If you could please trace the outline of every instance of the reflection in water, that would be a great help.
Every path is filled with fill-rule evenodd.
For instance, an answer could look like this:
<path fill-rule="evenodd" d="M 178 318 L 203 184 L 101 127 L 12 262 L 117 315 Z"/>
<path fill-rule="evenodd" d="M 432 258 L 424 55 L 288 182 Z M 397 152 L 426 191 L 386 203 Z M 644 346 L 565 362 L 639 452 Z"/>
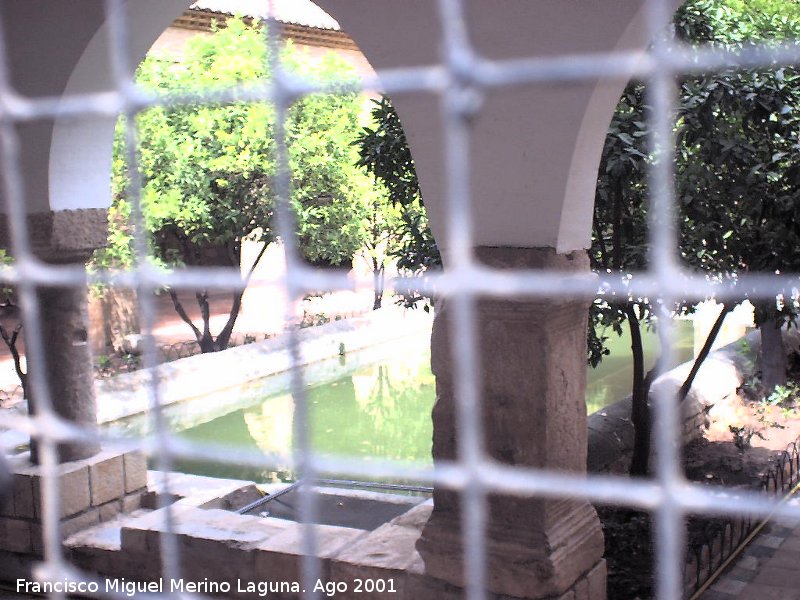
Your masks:
<path fill-rule="evenodd" d="M 623 336 L 618 336 L 612 332 L 608 332 L 609 338 L 606 342 L 612 354 L 605 357 L 596 369 L 589 368 L 586 393 L 587 411 L 590 414 L 631 394 L 632 384 L 632 373 L 629 328 L 623 327 Z M 671 368 L 693 358 L 693 323 L 688 320 L 675 320 L 674 325 L 675 343 L 672 348 L 673 352 L 674 364 L 667 366 Z M 642 337 L 645 356 L 645 369 L 650 370 L 658 356 L 659 343 L 656 331 L 644 331 Z"/>
<path fill-rule="evenodd" d="M 434 397 L 434 380 L 429 365 L 429 354 L 424 352 L 411 356 L 404 354 L 404 362 L 392 361 L 365 367 L 329 383 L 308 388 L 307 394 L 310 410 L 310 437 L 312 449 L 323 456 L 355 456 L 365 460 L 375 459 L 429 461 L 432 432 L 430 413 Z M 195 441 L 207 440 L 237 448 L 285 453 L 292 448 L 296 405 L 290 393 L 272 396 L 259 403 L 185 430 L 181 434 Z M 202 463 L 195 461 L 177 461 L 176 468 L 183 471 L 213 476 L 261 481 L 285 481 L 293 479 L 289 470 L 267 471 L 247 467 Z"/>
<path fill-rule="evenodd" d="M 331 382 L 310 387 L 307 392 L 310 416 L 310 438 L 313 450 L 324 456 L 352 456 L 364 460 L 378 459 L 412 461 L 429 461 L 432 435 L 431 410 L 435 396 L 434 379 L 429 366 L 429 352 L 403 348 L 377 364 L 361 367 Z M 183 430 L 180 434 L 197 441 L 209 441 L 251 451 L 285 454 L 293 448 L 296 405 L 290 393 L 280 393 L 206 422 Z M 589 369 L 586 395 L 588 413 L 593 412 L 631 393 L 630 338 L 613 336 L 609 340 L 611 352 L 597 369 Z M 293 480 L 290 469 L 263 470 L 233 465 L 210 464 L 193 461 L 176 461 L 176 468 L 185 472 L 263 482 Z M 678 321 L 676 328 L 678 342 L 673 351 L 679 363 L 692 357 L 692 326 L 690 321 Z M 658 347 L 657 336 L 647 331 L 644 337 L 648 368 L 655 361 Z"/>

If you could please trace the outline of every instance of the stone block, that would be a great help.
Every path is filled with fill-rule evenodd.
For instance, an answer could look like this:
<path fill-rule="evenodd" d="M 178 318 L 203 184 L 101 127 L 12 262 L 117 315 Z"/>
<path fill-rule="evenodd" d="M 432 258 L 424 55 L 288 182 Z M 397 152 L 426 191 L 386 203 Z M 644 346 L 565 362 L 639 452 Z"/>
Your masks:
<path fill-rule="evenodd" d="M 126 480 L 123 456 L 115 451 L 105 451 L 87 459 L 63 463 L 56 468 L 60 493 L 60 507 L 59 514 L 61 518 L 70 517 L 86 511 L 90 506 L 98 507 L 114 500 L 121 500 L 125 493 Z M 14 511 L 16 516 L 37 519 L 41 519 L 42 470 L 39 466 L 30 464 L 28 454 L 16 456 L 13 462 L 14 478 Z M 132 482 L 141 483 L 147 478 L 146 471 L 132 478 Z M 130 471 L 135 474 L 137 461 L 133 460 Z"/>
<path fill-rule="evenodd" d="M 204 510 L 192 508 L 177 515 L 174 524 L 174 529 L 181 556 L 184 577 L 188 579 L 201 580 L 213 573 L 215 581 L 227 581 L 235 591 L 237 580 L 255 581 L 255 557 L 258 553 L 257 547 L 265 541 L 277 536 L 294 524 L 285 521 L 240 515 L 222 510 Z"/>
<path fill-rule="evenodd" d="M 8 489 L 0 489 L 0 517 L 14 517 L 14 481 L 12 477 L 7 480 L 4 478 L 0 480 L 0 488 L 2 488 L 2 483 L 8 480 Z"/>
<path fill-rule="evenodd" d="M 18 553 L 30 553 L 33 549 L 30 523 L 22 520 L 10 518 L 0 518 L 0 550 Z"/>
<path fill-rule="evenodd" d="M 391 580 L 398 591 L 398 597 L 405 597 L 405 587 L 409 576 L 421 576 L 424 571 L 424 565 L 415 545 L 419 537 L 419 532 L 415 528 L 386 524 L 373 531 L 340 551 L 330 562 L 330 580 L 352 583 L 356 579 Z M 355 596 L 366 600 L 386 598 L 386 593 L 361 593 Z M 421 587 L 426 585 L 418 581 Z"/>
<path fill-rule="evenodd" d="M 101 522 L 101 509 L 91 509 L 83 513 L 68 519 L 62 520 L 61 525 L 62 540 L 78 532 L 98 524 Z"/>
<path fill-rule="evenodd" d="M 122 500 L 122 512 L 127 513 L 125 514 L 131 513 L 142 508 L 142 498 L 143 494 L 139 492 L 140 493 L 133 493 L 125 496 Z"/>
<path fill-rule="evenodd" d="M 433 500 L 429 499 L 413 508 L 407 512 L 395 518 L 390 522 L 392 525 L 410 528 L 415 530 L 421 532 L 425 524 L 428 520 L 431 514 L 433 507 Z"/>
<path fill-rule="evenodd" d="M 27 475 L 15 474 L 13 478 L 12 485 L 14 508 L 14 515 L 18 517 L 29 518 L 33 518 L 35 513 L 33 495 L 33 481 L 31 477 Z"/>
<path fill-rule="evenodd" d="M 87 510 L 91 504 L 89 473 L 89 467 L 81 461 L 70 463 L 64 463 L 58 467 L 59 498 L 60 502 L 59 514 L 61 518 L 72 516 Z M 42 512 L 41 508 L 42 496 L 42 478 L 38 471 L 32 478 L 35 518 L 41 518 Z"/>
<path fill-rule="evenodd" d="M 221 479 L 173 472 L 169 473 L 154 471 L 148 471 L 147 488 L 158 496 L 166 496 L 176 501 L 204 508 L 229 508 L 223 503 L 217 503 L 216 500 L 223 500 L 239 490 L 254 488 L 253 483 L 246 481 Z"/>
<path fill-rule="evenodd" d="M 14 505 L 13 484 L 10 484 L 8 490 L 3 492 L 6 494 L 0 498 L 0 517 L 11 517 L 15 516 Z"/>
<path fill-rule="evenodd" d="M 101 455 L 88 460 L 91 490 L 91 502 L 92 506 L 98 507 L 110 501 L 119 499 L 125 495 L 125 479 L 123 467 L 123 456 L 118 454 L 102 453 Z"/>
<path fill-rule="evenodd" d="M 122 500 L 113 500 L 99 507 L 98 506 L 100 521 L 105 522 L 113 519 L 123 511 L 123 504 Z"/>
<path fill-rule="evenodd" d="M 119 552 L 118 550 L 98 549 L 87 547 L 79 547 L 70 550 L 69 559 L 71 564 L 90 573 L 100 573 L 137 581 L 150 581 L 158 578 L 162 567 L 159 555 L 155 553 L 147 553 Z"/>
<path fill-rule="evenodd" d="M 607 578 L 607 567 L 605 559 L 601 559 L 598 564 L 587 573 L 586 578 L 588 585 L 588 596 L 589 600 L 606 600 Z"/>
<path fill-rule="evenodd" d="M 221 507 L 228 510 L 237 510 L 263 497 L 263 495 L 254 484 L 239 488 L 224 496 L 224 505 Z"/>
<path fill-rule="evenodd" d="M 557 600 L 580 600 L 578 596 L 576 594 L 574 590 L 569 590 L 557 598 L 559 599 Z"/>
<path fill-rule="evenodd" d="M 159 551 L 159 537 L 167 531 L 170 525 L 167 519 L 168 511 L 171 511 L 171 526 L 174 535 L 201 540 L 208 540 L 228 543 L 233 547 L 243 547 L 256 544 L 278 533 L 292 524 L 287 521 L 246 516 L 221 510 L 205 510 L 189 505 L 176 505 L 157 510 L 127 521 L 121 531 L 121 549 L 142 552 Z"/>
<path fill-rule="evenodd" d="M 585 576 L 576 582 L 574 587 L 572 591 L 574 592 L 574 600 L 589 600 L 589 585 L 588 580 Z"/>
<path fill-rule="evenodd" d="M 186 580 L 201 581 L 207 577 L 212 578 L 216 582 L 228 582 L 232 589 L 236 589 L 236 580 L 247 581 L 254 581 L 254 563 L 255 551 L 247 545 L 240 544 L 235 538 L 228 540 L 208 539 L 186 535 L 180 535 L 176 538 L 181 561 L 181 573 Z"/>
<path fill-rule="evenodd" d="M 153 511 L 138 517 L 126 520 L 120 531 L 122 550 L 142 553 L 155 552 L 159 551 L 158 537 L 160 533 L 167 530 L 167 510 L 171 510 L 173 519 L 177 518 L 180 513 L 189 510 L 196 510 L 192 507 L 179 507 L 175 506 Z"/>
<path fill-rule="evenodd" d="M 3 567 L 2 574 L 4 581 L 14 581 L 17 579 L 25 579 L 30 581 L 34 579 L 32 571 L 33 563 L 28 556 L 0 549 L 0 564 Z"/>
<path fill-rule="evenodd" d="M 367 535 L 365 531 L 349 528 L 324 525 L 305 525 L 298 523 L 292 523 L 285 530 L 257 545 L 257 551 L 255 561 L 255 578 L 260 581 L 277 581 L 298 582 L 302 581 L 302 562 L 304 542 L 304 529 L 311 526 L 314 537 L 316 555 L 321 561 L 321 569 L 320 576 L 327 579 L 327 560 L 335 556 Z"/>
<path fill-rule="evenodd" d="M 125 484 L 124 488 L 126 493 L 130 493 L 147 487 L 147 460 L 145 455 L 139 452 L 129 452 L 123 455 L 124 472 Z"/>
<path fill-rule="evenodd" d="M 268 519 L 238 514 L 223 510 L 204 510 L 191 507 L 187 510 L 177 513 L 174 524 L 174 529 L 177 534 L 185 535 L 196 538 L 224 541 L 235 541 L 238 545 L 256 544 L 275 535 L 293 524 L 279 519 Z"/>
<path fill-rule="evenodd" d="M 83 530 L 65 539 L 64 544 L 65 549 L 72 551 L 82 551 L 85 555 L 96 554 L 98 555 L 105 551 L 118 553 L 121 548 L 120 541 L 120 528 L 118 523 L 103 523 L 103 524 Z"/>
<path fill-rule="evenodd" d="M 76 516 L 70 518 L 62 519 L 60 526 L 60 532 L 62 540 L 100 523 L 100 509 L 96 508 L 92 508 Z M 44 548 L 43 531 L 43 527 L 41 523 L 31 523 L 32 548 L 34 553 L 39 554 L 43 554 Z"/>

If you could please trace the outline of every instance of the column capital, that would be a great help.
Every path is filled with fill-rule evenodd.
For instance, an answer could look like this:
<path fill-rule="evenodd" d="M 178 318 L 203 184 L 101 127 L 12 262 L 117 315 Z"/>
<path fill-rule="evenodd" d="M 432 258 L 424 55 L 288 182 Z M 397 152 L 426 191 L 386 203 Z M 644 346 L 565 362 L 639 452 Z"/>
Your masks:
<path fill-rule="evenodd" d="M 587 250 L 578 250 L 562 254 L 557 253 L 555 249 L 550 247 L 539 247 L 531 248 L 509 247 L 479 246 L 474 249 L 476 259 L 486 266 L 497 269 L 547 269 L 578 272 L 589 271 L 590 265 Z"/>
<path fill-rule="evenodd" d="M 96 249 L 107 246 L 107 209 L 92 208 L 34 213 L 27 215 L 27 223 L 30 236 L 32 250 L 37 257 L 46 262 L 58 264 L 64 264 L 85 262 Z M 10 224 L 7 215 L 0 213 L 0 247 L 11 250 Z"/>

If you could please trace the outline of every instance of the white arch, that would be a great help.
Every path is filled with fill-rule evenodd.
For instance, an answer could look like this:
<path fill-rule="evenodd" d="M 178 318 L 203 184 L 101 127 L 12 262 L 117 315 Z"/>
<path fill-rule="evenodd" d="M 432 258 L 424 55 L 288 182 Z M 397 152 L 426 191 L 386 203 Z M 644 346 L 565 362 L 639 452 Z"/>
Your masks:
<path fill-rule="evenodd" d="M 530 86 L 490 91 L 473 127 L 473 148 L 471 170 L 476 244 L 487 246 L 552 247 L 563 253 L 589 246 L 596 173 L 607 126 L 625 81 L 596 80 L 566 84 Z M 644 50 L 647 43 L 642 12 L 643 0 L 536 2 L 528 0 L 505 0 L 501 4 L 472 0 L 467 2 L 472 41 L 480 52 L 491 58 L 558 55 L 597 51 Z M 424 0 L 317 0 L 319 4 L 351 34 L 377 69 L 437 63 L 440 34 L 436 3 Z M 49 204 L 51 210 L 108 207 L 110 200 L 109 189 L 114 118 L 97 118 L 72 122 L 60 121 L 54 125 L 48 159 Z M 444 152 L 439 100 L 429 94 L 411 93 L 393 97 L 402 119 L 415 159 L 432 226 L 441 247 L 446 250 Z M 140 60 L 161 32 L 189 6 L 191 0 L 127 0 L 132 60 Z M 111 88 L 107 59 L 108 45 L 106 26 L 102 21 L 77 61 L 66 85 L 66 95 Z"/>
<path fill-rule="evenodd" d="M 474 124 L 471 172 L 476 246 L 552 247 L 561 253 L 589 247 L 597 169 L 608 124 L 626 81 L 594 80 L 564 84 L 547 84 L 490 91 Z M 471 40 L 481 53 L 493 59 L 563 55 L 618 50 L 645 51 L 647 43 L 642 0 L 535 2 L 528 0 L 505 0 L 501 3 L 470 0 L 466 1 Z M 316 0 L 357 42 L 376 69 L 415 65 L 430 65 L 439 62 L 440 25 L 435 3 L 425 0 Z M 446 250 L 444 155 L 441 117 L 437 99 L 427 95 L 410 93 L 393 97 L 411 146 L 432 226 L 439 245 Z"/>
<path fill-rule="evenodd" d="M 76 121 L 61 119 L 54 124 L 48 170 L 50 211 L 84 208 L 107 208 L 110 204 L 110 180 L 112 157 L 111 151 L 116 117 L 95 118 Z M 155 41 L 171 23 L 189 7 L 191 0 L 127 0 L 125 4 L 126 18 L 129 27 L 131 46 L 129 50 L 132 64 L 138 64 Z M 113 85 L 109 65 L 108 25 L 102 22 L 80 56 L 70 76 L 64 91 L 65 96 L 112 89 Z"/>

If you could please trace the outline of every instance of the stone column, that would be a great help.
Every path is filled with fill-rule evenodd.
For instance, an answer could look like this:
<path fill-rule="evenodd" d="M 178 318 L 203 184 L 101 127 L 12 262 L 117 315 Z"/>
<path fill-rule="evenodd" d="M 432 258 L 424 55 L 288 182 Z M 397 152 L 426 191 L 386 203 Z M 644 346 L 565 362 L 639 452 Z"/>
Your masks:
<path fill-rule="evenodd" d="M 585 473 L 587 432 L 585 400 L 586 368 L 586 335 L 588 300 L 553 297 L 546 299 L 480 299 L 477 309 L 485 446 L 491 457 L 504 464 Z M 585 579 L 591 574 L 593 588 L 604 587 L 603 536 L 595 511 L 588 502 L 569 499 L 522 498 L 491 493 L 488 504 L 487 559 L 487 586 L 492 593 L 522 598 L 556 598 L 579 585 L 588 588 Z M 417 544 L 428 575 L 463 588 L 463 554 L 458 492 L 436 488 L 434 492 L 434 510 Z M 433 461 L 457 459 L 457 437 L 450 324 L 452 317 L 446 301 L 438 301 L 431 344 L 433 370 L 436 376 L 437 401 L 433 410 Z M 588 273 L 588 258 L 584 251 L 561 255 L 548 248 L 481 248 L 475 252 L 480 261 L 494 268 L 556 269 Z"/>
<path fill-rule="evenodd" d="M 87 291 L 85 281 L 70 287 L 39 287 L 37 291 L 46 364 L 45 377 L 54 411 L 66 420 L 82 425 L 95 426 L 97 419 L 92 358 L 88 341 Z M 39 259 L 51 264 L 63 264 L 84 265 L 94 249 L 106 245 L 107 225 L 107 212 L 103 209 L 78 209 L 29 215 L 28 220 L 32 249 Z M 60 463 L 87 458 L 99 452 L 98 444 L 91 442 L 71 442 L 59 445 L 58 450 Z M 36 370 L 43 368 L 32 361 L 28 365 L 28 399 L 31 412 L 36 412 L 35 398 L 31 398 L 31 378 Z M 0 247 L 10 248 L 7 222 L 4 217 L 0 219 Z M 31 460 L 37 462 L 36 444 L 32 444 Z"/>
<path fill-rule="evenodd" d="M 41 319 L 42 339 L 46 353 L 46 382 L 54 411 L 61 417 L 78 425 L 93 426 L 97 424 L 97 408 L 94 393 L 94 379 L 93 364 L 88 339 L 87 289 L 85 284 L 75 287 L 40 287 L 37 292 Z M 67 462 L 88 458 L 99 452 L 99 443 L 80 441 L 58 445 L 59 462 Z M 32 461 L 38 462 L 36 445 L 32 443 Z M 34 376 L 38 365 L 31 364 L 28 371 Z M 31 404 L 35 406 L 35 398 Z"/>

